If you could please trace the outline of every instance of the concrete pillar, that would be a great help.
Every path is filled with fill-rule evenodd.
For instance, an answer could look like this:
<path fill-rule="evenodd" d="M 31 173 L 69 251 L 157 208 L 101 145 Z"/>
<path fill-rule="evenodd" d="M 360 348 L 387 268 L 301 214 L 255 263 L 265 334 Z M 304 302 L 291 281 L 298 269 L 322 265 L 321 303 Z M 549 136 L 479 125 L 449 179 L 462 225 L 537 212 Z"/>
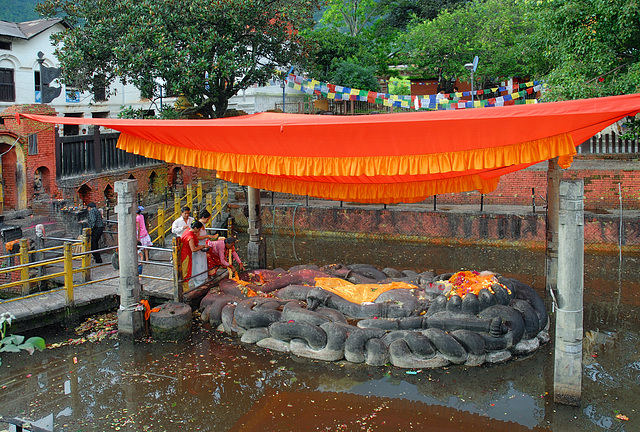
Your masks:
<path fill-rule="evenodd" d="M 135 221 L 137 206 L 137 196 L 138 184 L 137 180 L 129 179 L 115 182 L 115 191 L 118 197 L 116 212 L 118 216 L 118 252 L 120 276 L 118 293 L 120 297 L 120 307 L 118 311 L 118 331 L 120 336 L 136 339 L 144 335 L 144 309 L 140 304 L 140 286 L 137 268 L 138 268 L 137 239 Z"/>
<path fill-rule="evenodd" d="M 260 190 L 249 186 L 248 191 L 248 206 L 249 212 L 248 219 L 248 230 L 249 238 L 247 260 L 248 267 L 253 269 L 260 268 L 266 268 L 267 261 L 266 252 L 266 242 L 262 235 L 261 216 Z"/>
<path fill-rule="evenodd" d="M 584 224 L 583 180 L 563 180 L 560 184 L 560 198 L 557 294 L 554 383 L 554 402 L 578 406 L 581 398 L 582 359 L 583 319 Z"/>
<path fill-rule="evenodd" d="M 559 187 L 562 176 L 562 172 L 558 164 L 558 157 L 548 160 L 547 185 L 547 199 L 546 232 L 546 284 L 547 292 L 554 292 L 557 286 L 558 256 L 558 225 L 559 203 Z"/>

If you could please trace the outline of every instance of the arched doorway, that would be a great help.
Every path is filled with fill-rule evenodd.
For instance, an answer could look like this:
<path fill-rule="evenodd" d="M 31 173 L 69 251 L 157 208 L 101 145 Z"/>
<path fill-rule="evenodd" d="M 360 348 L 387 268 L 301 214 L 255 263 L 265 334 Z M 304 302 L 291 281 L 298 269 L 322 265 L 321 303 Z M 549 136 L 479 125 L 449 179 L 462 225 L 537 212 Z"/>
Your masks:
<path fill-rule="evenodd" d="M 179 189 L 183 189 L 184 188 L 184 184 L 183 171 L 180 167 L 175 167 L 172 171 L 172 177 L 171 184 L 174 191 Z"/>
<path fill-rule="evenodd" d="M 77 191 L 78 201 L 80 203 L 83 205 L 87 205 L 91 200 L 91 194 L 92 190 L 87 184 L 83 184 Z"/>
<path fill-rule="evenodd" d="M 159 180 L 158 176 L 155 171 L 152 171 L 150 175 L 149 176 L 149 192 L 152 193 L 156 193 L 156 192 L 159 187 L 158 182 L 159 184 Z"/>
<path fill-rule="evenodd" d="M 107 185 L 104 190 L 104 194 L 105 200 L 107 207 L 111 208 L 115 207 L 117 201 L 113 187 L 111 185 Z"/>
<path fill-rule="evenodd" d="M 34 196 L 40 196 L 48 194 L 51 190 L 50 177 L 50 169 L 44 166 L 41 166 L 36 169 L 33 175 L 33 190 Z"/>
<path fill-rule="evenodd" d="M 10 135 L 0 135 L 0 177 L 3 179 L 0 187 L 0 195 L 1 209 L 21 210 L 26 209 L 27 205 L 26 163 L 24 151 L 18 137 Z"/>

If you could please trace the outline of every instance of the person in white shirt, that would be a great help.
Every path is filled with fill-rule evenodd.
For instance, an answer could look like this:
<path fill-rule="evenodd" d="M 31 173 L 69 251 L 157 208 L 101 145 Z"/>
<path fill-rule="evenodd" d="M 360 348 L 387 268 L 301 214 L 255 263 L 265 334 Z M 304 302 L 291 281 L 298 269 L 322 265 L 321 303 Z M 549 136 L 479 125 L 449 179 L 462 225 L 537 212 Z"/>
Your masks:
<path fill-rule="evenodd" d="M 194 219 L 190 215 L 190 207 L 186 206 L 182 208 L 181 216 L 172 223 L 172 233 L 176 235 L 177 237 L 181 237 L 184 231 L 190 228 L 190 226 Z"/>

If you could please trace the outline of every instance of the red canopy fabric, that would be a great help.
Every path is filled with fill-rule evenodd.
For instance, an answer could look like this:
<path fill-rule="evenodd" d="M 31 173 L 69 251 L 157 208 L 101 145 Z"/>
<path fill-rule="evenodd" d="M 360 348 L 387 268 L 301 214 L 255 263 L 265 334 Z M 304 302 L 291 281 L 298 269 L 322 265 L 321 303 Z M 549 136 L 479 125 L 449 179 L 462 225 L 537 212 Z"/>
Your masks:
<path fill-rule="evenodd" d="M 48 123 L 101 125 L 122 132 L 117 146 L 126 151 L 169 162 L 216 170 L 219 178 L 259 188 L 346 201 L 387 203 L 420 201 L 432 194 L 476 190 L 485 193 L 495 189 L 500 175 L 558 156 L 562 165 L 568 166 L 576 146 L 612 123 L 640 112 L 640 93 L 611 97 L 550 103 L 451 111 L 424 111 L 382 115 L 352 116 L 324 116 L 266 113 L 230 118 L 206 120 L 138 120 L 56 117 L 22 114 L 25 118 Z"/>

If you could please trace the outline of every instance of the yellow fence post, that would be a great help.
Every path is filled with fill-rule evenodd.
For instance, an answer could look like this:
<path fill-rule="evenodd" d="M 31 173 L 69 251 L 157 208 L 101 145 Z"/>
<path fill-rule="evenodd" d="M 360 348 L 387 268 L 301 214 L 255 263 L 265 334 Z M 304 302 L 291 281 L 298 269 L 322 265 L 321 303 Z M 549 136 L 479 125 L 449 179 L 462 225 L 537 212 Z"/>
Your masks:
<path fill-rule="evenodd" d="M 196 219 L 197 219 L 197 213 L 194 209 L 193 204 L 193 187 L 190 183 L 188 186 L 187 184 L 187 206 L 190 208 L 192 216 Z"/>
<path fill-rule="evenodd" d="M 216 204 L 215 208 L 216 212 L 216 220 L 219 221 L 221 220 L 222 204 L 222 200 L 221 187 L 219 183 L 216 186 Z"/>
<path fill-rule="evenodd" d="M 20 239 L 20 265 L 22 266 L 20 270 L 21 280 L 24 282 L 22 286 L 22 295 L 27 295 L 30 293 L 29 272 L 28 264 L 29 264 L 28 250 L 29 248 L 27 239 Z"/>
<path fill-rule="evenodd" d="M 158 235 L 157 239 L 159 247 L 164 247 L 165 241 L 165 211 L 164 204 L 160 204 L 158 211 L 158 216 L 157 220 L 158 228 Z"/>
<path fill-rule="evenodd" d="M 68 242 L 64 242 L 64 279 L 66 294 L 66 301 L 67 305 L 71 305 L 74 301 L 73 280 L 73 267 L 72 248 L 72 244 Z"/>
<path fill-rule="evenodd" d="M 223 204 L 225 207 L 228 203 L 228 185 L 225 181 L 223 189 Z"/>
<path fill-rule="evenodd" d="M 89 282 L 91 279 L 91 268 L 90 270 L 91 262 L 91 254 L 87 254 L 91 249 L 90 239 L 91 237 L 91 228 L 83 228 L 82 245 L 82 251 L 84 254 L 81 259 L 81 265 L 83 269 L 83 278 L 84 282 Z"/>
<path fill-rule="evenodd" d="M 174 193 L 174 212 L 175 218 L 179 217 L 181 213 L 180 208 L 181 210 L 181 199 L 178 193 Z"/>
<path fill-rule="evenodd" d="M 199 210 L 202 208 L 202 205 L 204 201 L 203 198 L 203 188 L 202 181 L 200 180 L 198 180 L 197 189 L 197 199 Z"/>
<path fill-rule="evenodd" d="M 213 194 L 211 193 L 207 193 L 206 198 L 206 206 L 207 210 L 212 216 L 214 215 L 213 208 Z M 211 227 L 213 223 L 213 217 L 211 217 L 208 224 L 208 227 Z"/>
<path fill-rule="evenodd" d="M 174 302 L 183 302 L 183 288 L 180 280 L 182 277 L 180 257 L 179 239 L 175 237 L 172 240 L 172 260 L 174 265 L 173 268 Z"/>

